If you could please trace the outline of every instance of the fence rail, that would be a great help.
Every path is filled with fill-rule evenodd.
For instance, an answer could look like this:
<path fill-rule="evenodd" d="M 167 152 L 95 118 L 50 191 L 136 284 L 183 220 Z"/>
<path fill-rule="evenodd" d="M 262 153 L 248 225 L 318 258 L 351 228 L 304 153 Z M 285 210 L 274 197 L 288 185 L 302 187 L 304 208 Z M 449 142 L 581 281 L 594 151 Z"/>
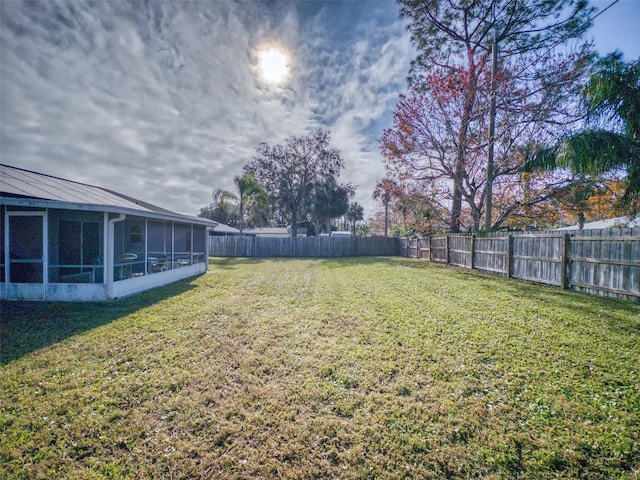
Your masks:
<path fill-rule="evenodd" d="M 229 257 L 335 257 L 360 256 L 396 256 L 400 254 L 400 244 L 398 238 L 367 237 L 290 237 L 284 238 L 237 236 L 209 236 L 209 252 L 210 256 Z"/>
<path fill-rule="evenodd" d="M 593 294 L 612 296 L 640 301 L 640 229 L 610 229 L 602 230 L 525 234 L 492 234 L 486 237 L 478 237 L 474 235 L 449 235 L 426 238 L 400 240 L 400 254 L 408 257 L 419 258 L 541 283 L 582 291 Z"/>

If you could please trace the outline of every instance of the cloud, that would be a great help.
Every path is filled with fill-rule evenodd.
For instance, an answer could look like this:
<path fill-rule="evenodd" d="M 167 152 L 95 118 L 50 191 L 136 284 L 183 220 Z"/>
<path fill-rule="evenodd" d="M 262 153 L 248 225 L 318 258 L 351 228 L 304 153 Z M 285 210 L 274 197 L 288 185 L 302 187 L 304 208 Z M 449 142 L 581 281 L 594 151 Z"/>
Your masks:
<path fill-rule="evenodd" d="M 260 142 L 279 143 L 286 137 L 320 125 L 329 128 L 346 161 L 345 179 L 359 185 L 359 202 L 369 199 L 376 177 L 383 175 L 376 141 L 388 123 L 398 91 L 402 89 L 413 51 L 393 2 L 268 3 L 230 2 L 50 2 L 3 2 L 1 6 L 0 53 L 2 60 L 0 102 L 0 147 L 4 163 L 109 188 L 173 210 L 193 214 L 211 201 L 211 192 L 217 187 L 232 189 L 232 177 L 240 172 Z M 266 44 L 279 44 L 292 54 L 292 71 L 288 84 L 276 87 L 263 84 L 257 74 L 257 49 Z"/>
<path fill-rule="evenodd" d="M 327 48 L 326 44 L 317 46 L 324 55 L 309 68 L 309 77 L 321 79 L 313 85 L 320 105 L 315 114 L 327 123 L 333 134 L 333 141 L 342 151 L 347 164 L 345 179 L 359 186 L 356 200 L 367 207 L 374 207 L 370 199 L 376 182 L 384 173 L 378 149 L 378 141 L 383 129 L 391 125 L 391 114 L 399 91 L 403 90 L 410 62 L 415 53 L 402 23 L 396 20 L 396 11 L 391 8 L 392 16 L 388 10 L 376 11 L 370 16 L 360 16 L 361 22 L 352 21 L 350 31 L 353 35 L 343 39 L 340 48 Z M 326 16 L 332 18 L 341 17 L 335 12 Z M 316 35 L 311 38 L 322 39 L 322 35 Z M 316 30 L 321 31 L 326 26 L 321 25 Z M 386 6 L 381 2 L 370 5 Z M 323 18 L 321 13 L 317 19 Z"/>

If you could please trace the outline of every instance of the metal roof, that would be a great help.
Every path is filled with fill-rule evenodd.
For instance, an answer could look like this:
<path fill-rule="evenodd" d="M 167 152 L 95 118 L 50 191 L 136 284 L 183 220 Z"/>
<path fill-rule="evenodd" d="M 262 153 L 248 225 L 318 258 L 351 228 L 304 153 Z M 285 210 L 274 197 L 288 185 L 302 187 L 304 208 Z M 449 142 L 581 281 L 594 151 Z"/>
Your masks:
<path fill-rule="evenodd" d="M 78 208 L 113 212 L 118 213 L 139 214 L 159 218 L 183 219 L 212 226 L 217 223 L 203 218 L 183 215 L 107 189 L 60 178 L 11 166 L 0 164 L 0 194 L 4 203 L 11 203 L 10 199 L 27 199 L 35 201 L 39 205 L 62 208 Z"/>
<path fill-rule="evenodd" d="M 213 229 L 214 232 L 228 234 L 240 234 L 240 230 L 237 229 L 228 225 L 218 222 L 217 221 L 218 225 Z"/>
<path fill-rule="evenodd" d="M 584 223 L 583 228 L 588 230 L 593 229 L 606 229 L 619 227 L 628 228 L 640 227 L 640 215 L 634 218 L 626 217 L 619 217 L 597 221 Z M 557 230 L 579 230 L 579 225 L 574 225 L 556 229 Z"/>

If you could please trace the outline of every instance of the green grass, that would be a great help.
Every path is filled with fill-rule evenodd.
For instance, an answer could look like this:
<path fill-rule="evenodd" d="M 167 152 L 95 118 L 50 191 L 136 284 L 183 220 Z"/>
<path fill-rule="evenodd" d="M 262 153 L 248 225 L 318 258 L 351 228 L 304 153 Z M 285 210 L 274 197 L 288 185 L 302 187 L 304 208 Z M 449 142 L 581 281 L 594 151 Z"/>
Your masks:
<path fill-rule="evenodd" d="M 206 276 L 105 305 L 2 304 L 2 363 L 0 370 L 0 478 L 289 478 L 338 478 L 636 479 L 640 478 L 640 305 L 571 292 L 400 258 L 334 260 L 272 260 L 214 259 Z"/>

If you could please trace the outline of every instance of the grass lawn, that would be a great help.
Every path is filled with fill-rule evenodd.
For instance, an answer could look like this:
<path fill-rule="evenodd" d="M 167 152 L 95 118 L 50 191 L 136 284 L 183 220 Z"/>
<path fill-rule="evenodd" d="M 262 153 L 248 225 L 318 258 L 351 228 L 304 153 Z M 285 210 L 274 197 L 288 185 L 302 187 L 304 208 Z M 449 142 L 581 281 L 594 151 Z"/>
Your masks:
<path fill-rule="evenodd" d="M 275 260 L 213 259 L 207 275 L 111 304 L 2 304 L 0 386 L 0 478 L 209 478 L 343 478 L 640 479 L 640 306 L 401 258 L 328 260 Z"/>

